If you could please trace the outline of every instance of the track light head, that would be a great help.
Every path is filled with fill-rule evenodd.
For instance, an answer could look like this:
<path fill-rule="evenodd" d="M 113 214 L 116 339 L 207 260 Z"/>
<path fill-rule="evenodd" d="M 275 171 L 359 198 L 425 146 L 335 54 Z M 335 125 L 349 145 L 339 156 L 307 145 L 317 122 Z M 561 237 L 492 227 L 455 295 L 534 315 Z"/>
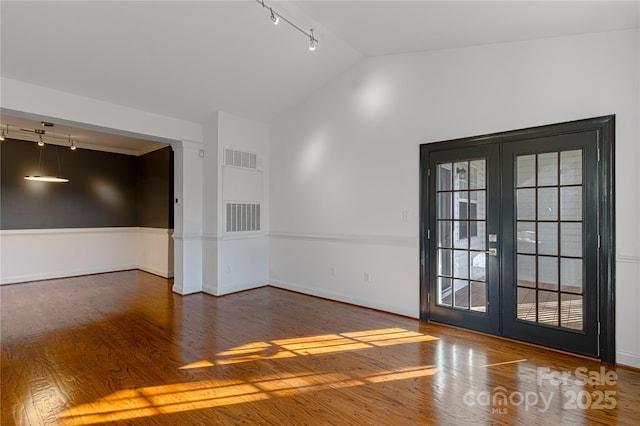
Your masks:
<path fill-rule="evenodd" d="M 74 141 L 71 138 L 71 136 L 72 135 L 68 134 L 68 141 L 70 145 L 70 149 L 73 151 L 77 149 L 76 148 Z"/>
<path fill-rule="evenodd" d="M 280 20 L 279 16 L 278 16 L 274 13 L 272 8 L 270 8 L 271 15 L 271 19 L 274 25 L 278 25 L 278 24 Z"/>
<path fill-rule="evenodd" d="M 38 146 L 43 147 L 45 144 L 43 140 L 42 135 L 39 135 L 39 137 Z"/>
<path fill-rule="evenodd" d="M 317 40 L 315 39 L 313 29 L 311 29 L 310 32 L 310 42 L 309 49 L 310 51 L 314 51 L 316 50 Z"/>

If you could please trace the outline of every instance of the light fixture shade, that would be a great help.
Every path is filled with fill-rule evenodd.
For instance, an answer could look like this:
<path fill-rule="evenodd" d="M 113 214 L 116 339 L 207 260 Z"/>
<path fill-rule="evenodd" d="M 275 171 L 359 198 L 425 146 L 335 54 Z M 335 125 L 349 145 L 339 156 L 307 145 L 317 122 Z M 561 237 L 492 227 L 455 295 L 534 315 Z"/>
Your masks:
<path fill-rule="evenodd" d="M 25 180 L 43 182 L 64 183 L 69 182 L 68 178 L 53 176 L 46 176 L 31 175 L 23 177 Z"/>
<path fill-rule="evenodd" d="M 280 18 L 276 15 L 275 14 L 271 8 L 271 19 L 274 25 L 278 25 Z"/>

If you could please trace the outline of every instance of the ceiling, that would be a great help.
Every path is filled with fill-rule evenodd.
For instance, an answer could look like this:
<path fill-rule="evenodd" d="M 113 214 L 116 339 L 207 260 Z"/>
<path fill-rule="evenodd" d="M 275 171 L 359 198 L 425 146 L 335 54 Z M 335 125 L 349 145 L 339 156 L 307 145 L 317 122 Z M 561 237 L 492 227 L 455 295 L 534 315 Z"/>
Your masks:
<path fill-rule="evenodd" d="M 264 2 L 304 30 L 314 28 L 319 43 L 315 52 L 309 51 L 307 37 L 286 24 L 273 25 L 266 10 L 254 0 L 220 1 L 105 1 L 4 1 L 0 2 L 1 22 L 1 76 L 193 122 L 201 122 L 219 110 L 264 122 L 271 121 L 365 57 L 598 32 L 640 27 L 640 0 L 624 2 L 604 1 L 532 1 L 308 1 Z"/>
<path fill-rule="evenodd" d="M 56 120 L 45 120 L 54 127 L 44 127 L 42 120 L 3 113 L 1 122 L 8 138 L 34 142 L 38 142 L 39 136 L 35 130 L 41 130 L 45 132 L 42 136 L 45 143 L 66 146 L 71 146 L 70 140 L 78 148 L 99 150 L 131 155 L 142 155 L 166 146 L 166 144 L 156 142 L 140 138 L 119 135 L 111 132 L 102 132 L 68 125 Z"/>
<path fill-rule="evenodd" d="M 316 21 L 365 56 L 375 56 L 477 45 L 528 40 L 579 34 L 636 28 L 640 27 L 640 0 L 623 2 L 609 1 L 317 1 L 301 2 L 299 7 Z"/>

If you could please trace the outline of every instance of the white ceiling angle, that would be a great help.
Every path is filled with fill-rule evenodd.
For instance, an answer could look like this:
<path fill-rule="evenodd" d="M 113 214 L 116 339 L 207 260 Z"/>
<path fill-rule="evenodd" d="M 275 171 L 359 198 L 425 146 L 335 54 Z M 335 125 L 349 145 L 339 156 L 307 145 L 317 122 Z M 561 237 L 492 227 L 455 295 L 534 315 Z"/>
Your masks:
<path fill-rule="evenodd" d="M 268 123 L 366 57 L 564 36 L 576 34 L 640 28 L 640 1 L 268 1 L 262 8 L 262 1 L 149 1 L 133 2 L 111 1 L 4 1 L 0 2 L 1 73 L 3 77 L 200 124 L 218 110 Z M 294 24 L 304 35 L 282 22 L 283 17 Z M 314 38 L 318 47 L 315 51 L 308 50 Z"/>

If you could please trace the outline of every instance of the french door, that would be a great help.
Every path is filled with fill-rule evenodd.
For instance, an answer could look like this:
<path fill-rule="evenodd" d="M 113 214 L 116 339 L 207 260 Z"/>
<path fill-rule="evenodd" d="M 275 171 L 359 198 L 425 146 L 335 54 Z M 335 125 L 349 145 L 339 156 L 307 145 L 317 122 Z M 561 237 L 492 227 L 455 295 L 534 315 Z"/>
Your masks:
<path fill-rule="evenodd" d="M 602 250 L 604 240 L 610 250 L 613 246 L 612 191 L 613 116 L 421 146 L 421 217 L 422 239 L 421 319 L 441 322 L 613 361 L 613 264 L 609 250 Z"/>
<path fill-rule="evenodd" d="M 499 279 L 500 275 L 497 242 L 500 224 L 500 209 L 496 207 L 500 204 L 499 159 L 499 146 L 495 144 L 481 145 L 433 152 L 429 160 L 431 197 L 429 201 L 432 208 L 427 234 L 430 250 L 430 313 L 430 317 L 447 323 L 464 326 L 486 332 L 499 333 Z"/>

